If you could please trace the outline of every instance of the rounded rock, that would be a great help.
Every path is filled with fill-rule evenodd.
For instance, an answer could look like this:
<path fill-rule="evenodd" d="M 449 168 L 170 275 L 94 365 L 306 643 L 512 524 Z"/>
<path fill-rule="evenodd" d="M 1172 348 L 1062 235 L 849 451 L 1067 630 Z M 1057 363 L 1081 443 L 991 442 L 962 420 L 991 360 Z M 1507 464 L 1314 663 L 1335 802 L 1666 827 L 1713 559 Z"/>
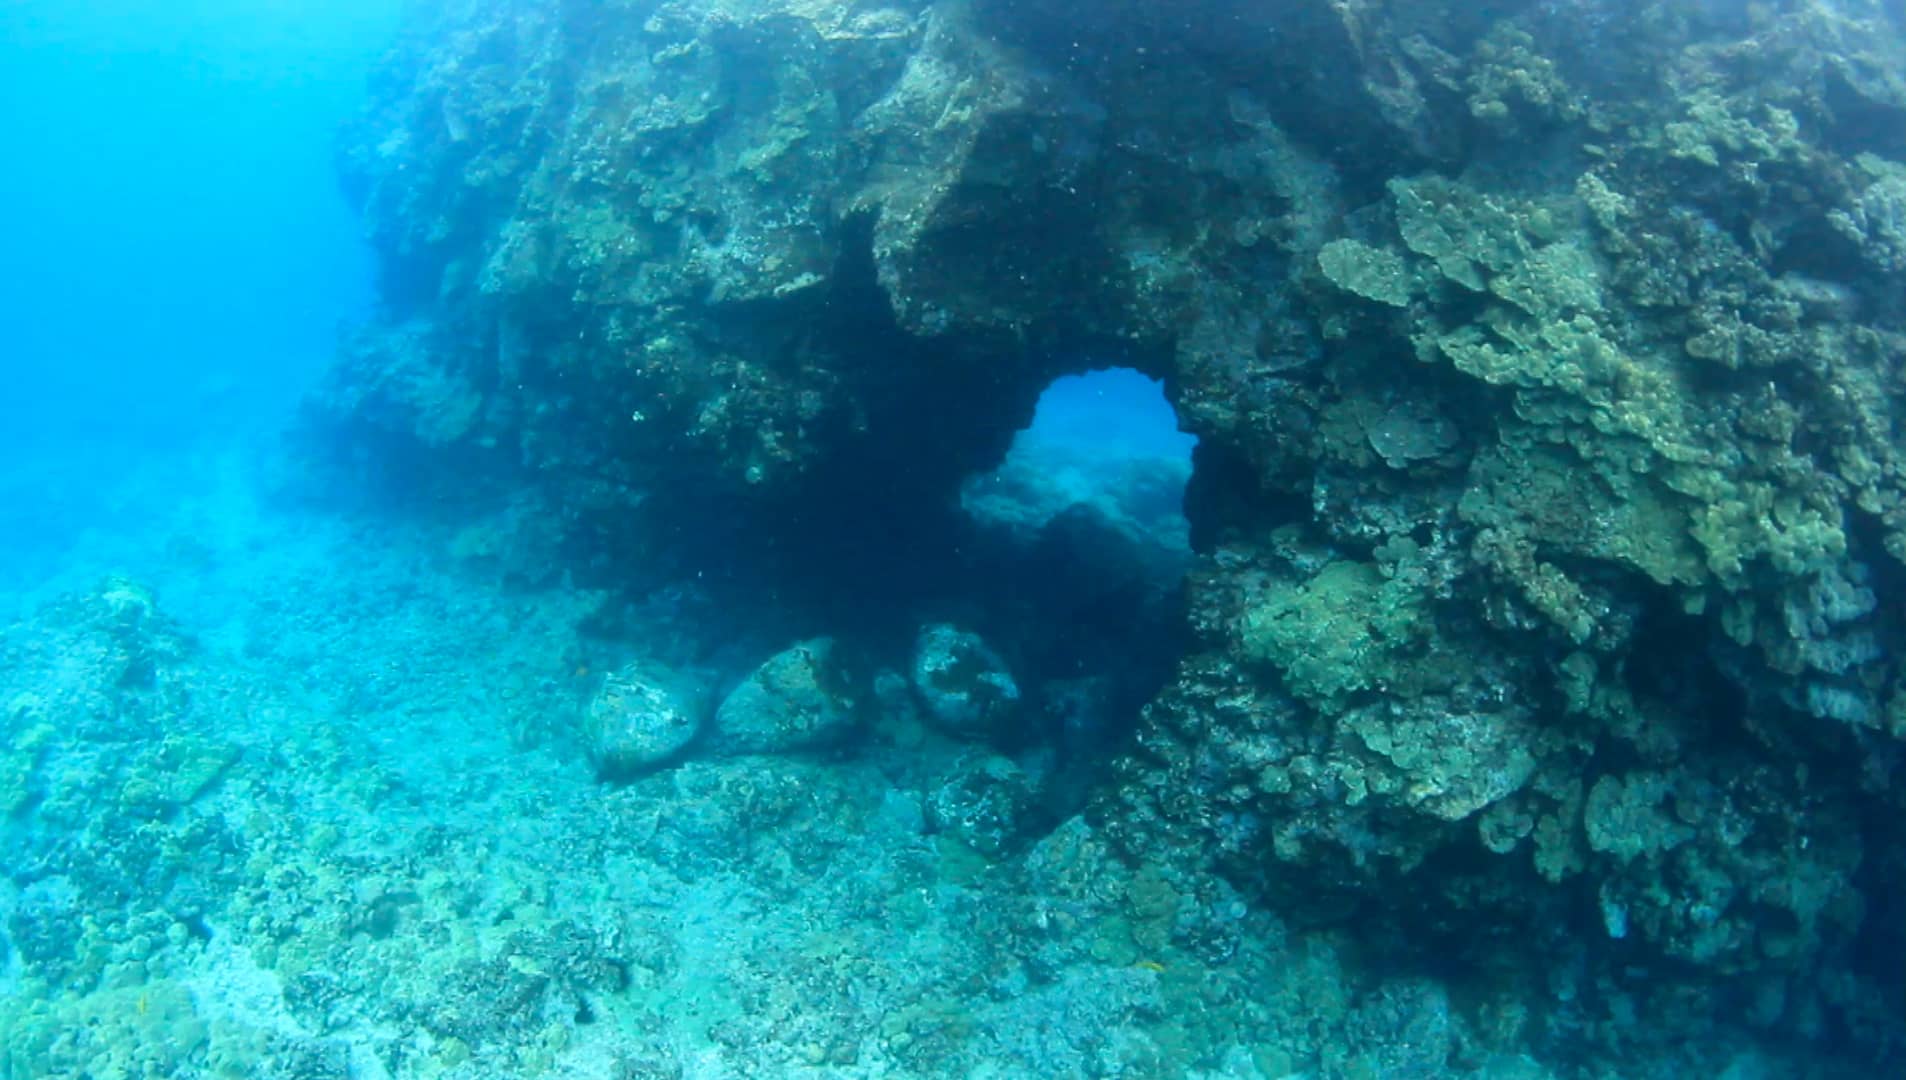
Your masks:
<path fill-rule="evenodd" d="M 706 692 L 697 680 L 654 664 L 639 662 L 625 666 L 606 677 L 584 712 L 584 735 L 588 754 L 600 777 L 612 780 L 626 779 L 665 764 L 685 750 L 703 728 L 707 715 Z"/>
<path fill-rule="evenodd" d="M 730 693 L 717 710 L 713 736 L 714 749 L 725 754 L 773 754 L 815 749 L 844 741 L 858 723 L 860 708 L 851 690 L 852 683 L 839 661 L 833 639 L 819 638 L 800 642 L 767 660 Z"/>
<path fill-rule="evenodd" d="M 926 804 L 926 822 L 931 831 L 951 836 L 981 855 L 994 858 L 1013 852 L 1029 836 L 1029 825 L 1038 805 L 1036 788 L 1028 774 L 1010 759 L 994 754 L 979 753 L 964 757 L 928 797 Z"/>
<path fill-rule="evenodd" d="M 933 624 L 922 629 L 917 641 L 912 670 L 912 681 L 930 722 L 945 733 L 961 738 L 998 740 L 1012 735 L 1022 694 L 1004 660 L 977 635 L 948 624 Z"/>

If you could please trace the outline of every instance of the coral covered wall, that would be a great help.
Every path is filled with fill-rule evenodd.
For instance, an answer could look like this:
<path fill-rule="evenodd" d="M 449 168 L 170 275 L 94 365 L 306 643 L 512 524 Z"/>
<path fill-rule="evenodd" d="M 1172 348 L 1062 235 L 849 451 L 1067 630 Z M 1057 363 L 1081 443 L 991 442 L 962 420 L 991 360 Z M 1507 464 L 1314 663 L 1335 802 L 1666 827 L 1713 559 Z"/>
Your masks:
<path fill-rule="evenodd" d="M 935 533 L 966 474 L 995 465 L 1046 383 L 1090 346 L 1161 378 L 1200 449 L 1187 507 L 1198 552 L 1186 618 L 1192 644 L 1090 813 L 1134 860 L 1209 865 L 1262 901 L 1320 925 L 1355 914 L 1373 937 L 1551 994 L 1606 1041 L 1661 1039 L 1672 1025 L 1620 1025 L 1625 1010 L 1673 1020 L 1725 1011 L 1777 1033 L 1835 1033 L 1878 1056 L 1898 1039 L 1905 797 L 1891 785 L 1906 733 L 1906 434 L 1906 30 L 1898 6 L 1871 1 L 1393 4 L 1370 0 L 1096 4 L 995 0 L 465 0 L 392 57 L 340 160 L 383 267 L 383 303 L 312 408 L 314 417 L 447 498 L 527 504 L 540 560 L 607 577 L 665 563 L 681 520 L 744 520 L 755 537 L 818 532 L 901 546 Z"/>

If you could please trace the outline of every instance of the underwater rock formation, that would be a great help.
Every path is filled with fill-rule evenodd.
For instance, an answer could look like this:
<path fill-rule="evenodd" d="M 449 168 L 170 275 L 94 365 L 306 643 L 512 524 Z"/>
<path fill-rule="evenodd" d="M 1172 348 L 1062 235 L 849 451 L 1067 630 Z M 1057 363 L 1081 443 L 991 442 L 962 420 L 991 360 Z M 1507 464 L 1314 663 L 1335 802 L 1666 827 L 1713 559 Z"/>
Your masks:
<path fill-rule="evenodd" d="M 1130 365 L 1164 378 L 1183 424 L 1200 439 L 1190 497 L 1189 649 L 1094 804 L 1093 819 L 1139 862 L 1217 872 L 1256 899 L 1322 926 L 1354 915 L 1400 959 L 1433 953 L 1506 986 L 1543 971 L 1542 1008 L 1502 1022 L 1503 1047 L 1662 1044 L 1722 1011 L 1767 1034 L 1836 1034 L 1871 1059 L 1906 1049 L 1899 1013 L 1905 798 L 1893 781 L 1906 737 L 1906 196 L 1906 32 L 1898 7 L 1870 0 L 1703 3 L 1108 3 L 1084 20 L 1059 0 L 682 0 L 589 4 L 458 4 L 393 60 L 342 161 L 386 273 L 384 311 L 353 342 L 314 413 L 442 490 L 473 498 L 536 491 L 577 570 L 613 579 L 619 552 L 653 552 L 712 518 L 760 542 L 938 543 L 963 478 L 992 465 L 1076 343 L 1114 343 Z M 927 700 L 927 713 L 963 735 L 993 726 Z M 839 592 L 856 569 L 792 563 Z"/>
<path fill-rule="evenodd" d="M 926 822 L 931 830 L 954 838 L 982 855 L 997 857 L 1006 854 L 1026 839 L 1028 826 L 1034 817 L 1038 797 L 1032 780 L 1011 758 L 983 752 L 962 757 L 926 802 Z"/>
<path fill-rule="evenodd" d="M 691 744 L 706 725 L 708 710 L 705 691 L 692 679 L 650 663 L 632 663 L 606 676 L 583 712 L 584 745 L 599 774 L 606 779 L 623 779 L 671 760 Z"/>
<path fill-rule="evenodd" d="M 1014 728 L 1020 719 L 1020 689 L 1002 658 L 977 635 L 942 622 L 922 628 L 915 645 L 911 681 L 929 720 L 945 733 L 965 739 L 1009 741 L 1023 734 Z"/>
<path fill-rule="evenodd" d="M 728 754 L 762 754 L 814 749 L 844 742 L 859 723 L 862 711 L 851 676 L 842 664 L 833 639 L 821 638 L 798 643 L 768 659 L 728 695 L 717 710 L 710 741 L 715 751 Z"/>

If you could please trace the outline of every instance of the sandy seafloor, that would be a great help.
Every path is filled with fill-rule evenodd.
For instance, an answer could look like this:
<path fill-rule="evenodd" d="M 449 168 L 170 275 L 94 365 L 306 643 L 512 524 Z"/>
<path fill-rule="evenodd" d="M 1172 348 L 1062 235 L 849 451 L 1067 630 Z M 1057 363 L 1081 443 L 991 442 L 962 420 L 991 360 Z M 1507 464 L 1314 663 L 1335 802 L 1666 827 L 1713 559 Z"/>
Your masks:
<path fill-rule="evenodd" d="M 1559 1076 L 1524 1058 L 1469 1052 L 1448 990 L 1427 978 L 1368 979 L 1331 937 L 1299 936 L 1209 881 L 1198 887 L 1125 868 L 1081 817 L 1022 851 L 994 858 L 927 826 L 927 801 L 958 778 L 1015 767 L 930 735 L 902 694 L 884 696 L 868 743 L 826 756 L 695 759 L 621 787 L 599 783 L 576 742 L 576 717 L 603 669 L 640 641 L 593 640 L 580 629 L 600 598 L 565 585 L 503 586 L 469 537 L 287 498 L 278 452 L 269 445 L 150 461 L 106 485 L 95 474 L 11 476 L 8 503 L 20 515 L 86 487 L 66 526 L 36 534 L 15 521 L 0 607 L 0 697 L 10 749 L 0 765 L 8 875 L 1 880 L 0 1077 L 578 1077 L 1125 1077 L 1444 1076 Z M 1708 1043 L 1695 1057 L 1742 1079 L 1786 1074 L 1750 1053 L 1731 1059 Z"/>

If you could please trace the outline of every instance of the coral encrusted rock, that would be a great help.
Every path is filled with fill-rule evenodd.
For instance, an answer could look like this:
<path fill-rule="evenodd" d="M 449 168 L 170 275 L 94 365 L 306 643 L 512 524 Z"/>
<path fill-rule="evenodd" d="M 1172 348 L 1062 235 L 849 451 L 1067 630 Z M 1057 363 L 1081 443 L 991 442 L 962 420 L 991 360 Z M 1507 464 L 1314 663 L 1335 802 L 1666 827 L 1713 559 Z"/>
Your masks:
<path fill-rule="evenodd" d="M 1006 854 L 1028 837 L 1028 829 L 1037 806 L 1037 794 L 1031 777 L 1010 759 L 993 753 L 973 752 L 963 756 L 952 771 L 929 794 L 925 804 L 927 824 L 935 832 L 953 837 L 984 856 L 997 857 Z"/>
<path fill-rule="evenodd" d="M 710 743 L 717 752 L 727 754 L 773 754 L 822 748 L 845 741 L 861 722 L 861 697 L 831 638 L 818 638 L 798 643 L 771 657 L 739 684 L 718 707 Z"/>
<path fill-rule="evenodd" d="M 705 689 L 693 678 L 647 661 L 625 666 L 607 676 L 585 709 L 583 725 L 586 749 L 599 774 L 606 779 L 625 779 L 673 760 L 698 736 L 707 721 L 708 703 Z"/>
<path fill-rule="evenodd" d="M 911 678 L 930 722 L 945 733 L 960 738 L 980 740 L 1010 740 L 1020 719 L 1020 690 L 1004 660 L 976 634 L 943 623 L 926 626 L 917 638 Z"/>
<path fill-rule="evenodd" d="M 1900 904 L 1906 832 L 1906 395 L 1906 17 L 1892 0 L 1689 3 L 1258 0 L 1070 0 L 637 0 L 616 4 L 469 1 L 396 55 L 340 155 L 382 267 L 387 294 L 312 410 L 407 485 L 434 483 L 444 505 L 503 504 L 529 490 L 568 572 L 630 591 L 670 566 L 791 614 L 783 638 L 830 632 L 907 671 L 926 724 L 977 749 L 1030 742 L 1025 704 L 1066 673 L 1008 629 L 1035 617 L 1089 642 L 1133 602 L 1038 606 L 949 520 L 966 478 L 996 468 L 1049 382 L 1109 356 L 1161 381 L 1197 451 L 1184 505 L 1194 555 L 1163 691 L 1150 695 L 1088 812 L 1127 858 L 1217 873 L 1256 905 L 1432 957 L 1508 994 L 1500 1043 L 1611 1074 L 1733 1018 L 1775 1041 L 1839 1031 L 1864 1064 L 1905 1057 L 1906 966 Z M 773 660 L 724 708 L 723 749 L 826 742 L 846 725 L 808 660 Z M 1440 1012 L 1427 992 L 1369 1014 Z"/>

